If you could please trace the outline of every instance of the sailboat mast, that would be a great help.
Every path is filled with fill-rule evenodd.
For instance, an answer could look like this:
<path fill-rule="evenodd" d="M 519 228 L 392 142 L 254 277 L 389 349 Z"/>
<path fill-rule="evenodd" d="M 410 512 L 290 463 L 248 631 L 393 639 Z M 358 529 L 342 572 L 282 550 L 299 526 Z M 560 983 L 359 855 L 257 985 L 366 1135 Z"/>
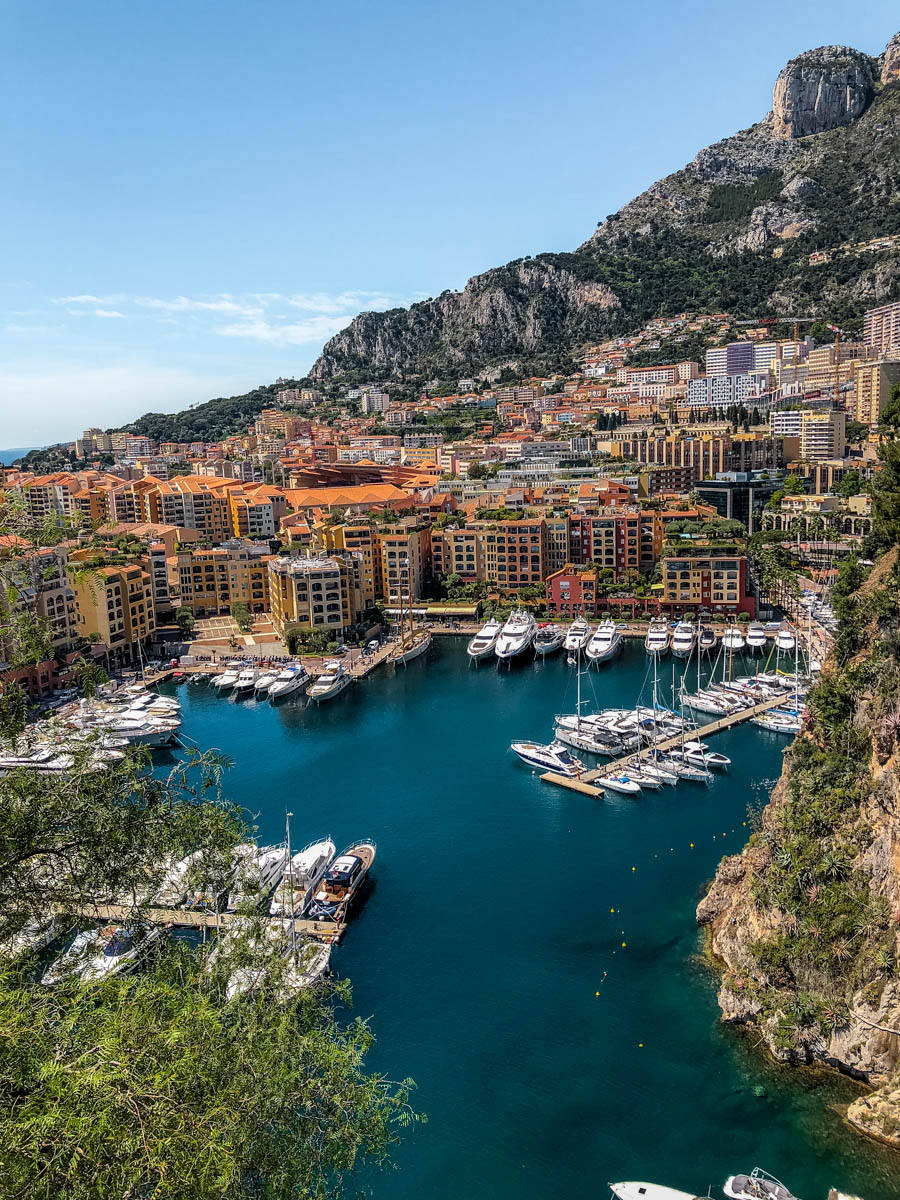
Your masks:
<path fill-rule="evenodd" d="M 288 884 L 290 892 L 291 932 L 291 950 L 292 956 L 296 956 L 295 900 L 291 843 L 290 818 L 294 814 L 290 811 L 286 811 L 286 843 Z"/>

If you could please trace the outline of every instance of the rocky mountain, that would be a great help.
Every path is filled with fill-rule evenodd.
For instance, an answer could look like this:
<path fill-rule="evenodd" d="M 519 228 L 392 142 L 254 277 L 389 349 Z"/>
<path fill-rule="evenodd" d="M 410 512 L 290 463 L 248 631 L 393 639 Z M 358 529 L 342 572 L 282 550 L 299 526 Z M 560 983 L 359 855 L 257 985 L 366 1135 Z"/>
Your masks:
<path fill-rule="evenodd" d="M 775 81 L 772 110 L 757 125 L 704 149 L 684 169 L 665 178 L 600 223 L 594 234 L 575 251 L 519 260 L 471 278 L 463 290 L 386 313 L 363 313 L 328 342 L 311 373 L 322 381 L 364 375 L 386 379 L 466 371 L 490 377 L 500 366 L 550 366 L 565 363 L 586 343 L 639 327 L 649 316 L 722 309 L 747 315 L 784 314 L 824 315 L 849 325 L 871 304 L 900 296 L 900 259 L 895 251 L 836 254 L 830 263 L 810 267 L 809 253 L 900 231 L 900 33 L 877 59 L 844 45 L 809 50 L 789 62 Z"/>

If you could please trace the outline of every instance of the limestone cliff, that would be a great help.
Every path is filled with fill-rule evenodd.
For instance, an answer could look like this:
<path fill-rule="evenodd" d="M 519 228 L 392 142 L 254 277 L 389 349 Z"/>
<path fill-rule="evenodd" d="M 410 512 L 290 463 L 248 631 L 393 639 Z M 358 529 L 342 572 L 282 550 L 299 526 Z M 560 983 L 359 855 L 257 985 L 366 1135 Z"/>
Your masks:
<path fill-rule="evenodd" d="M 898 556 L 896 548 L 882 558 L 863 585 L 847 575 L 837 597 L 844 616 L 836 661 L 849 655 L 843 668 L 831 660 L 811 696 L 808 725 L 786 756 L 784 772 L 744 853 L 725 859 L 698 910 L 698 922 L 707 928 L 711 951 L 723 967 L 719 1001 L 724 1021 L 753 1024 L 779 1060 L 829 1065 L 872 1084 L 876 1091 L 852 1104 L 847 1118 L 863 1131 L 900 1146 L 900 712 L 900 677 L 898 625 Z"/>
<path fill-rule="evenodd" d="M 636 327 L 651 316 L 690 310 L 727 310 L 753 315 L 770 311 L 818 313 L 849 322 L 868 305 L 900 296 L 900 261 L 895 253 L 872 254 L 854 259 L 851 271 L 809 264 L 810 251 L 900 230 L 900 33 L 877 59 L 847 47 L 824 47 L 793 58 L 776 79 L 771 112 L 757 124 L 700 151 L 685 168 L 661 180 L 599 224 L 593 235 L 574 251 L 520 260 L 472 278 L 463 290 L 387 313 L 364 313 L 329 341 L 312 371 L 316 379 L 331 380 L 362 374 L 385 379 L 460 373 L 492 376 L 503 365 L 566 365 L 583 345 Z"/>

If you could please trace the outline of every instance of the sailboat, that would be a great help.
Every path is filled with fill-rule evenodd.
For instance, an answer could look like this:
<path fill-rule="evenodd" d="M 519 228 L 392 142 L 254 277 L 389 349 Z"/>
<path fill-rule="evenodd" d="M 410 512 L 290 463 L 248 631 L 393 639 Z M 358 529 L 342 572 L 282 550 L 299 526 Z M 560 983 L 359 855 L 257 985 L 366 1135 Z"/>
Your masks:
<path fill-rule="evenodd" d="M 409 604 L 409 627 L 407 631 L 404 627 L 403 612 L 403 594 L 402 575 L 400 586 L 400 610 L 401 640 L 400 645 L 393 655 L 393 662 L 405 665 L 424 654 L 430 647 L 432 639 L 431 631 L 426 629 L 416 631 L 414 627 L 412 605 L 409 563 L 408 558 L 404 563 L 406 568 L 407 586 L 407 592 Z"/>

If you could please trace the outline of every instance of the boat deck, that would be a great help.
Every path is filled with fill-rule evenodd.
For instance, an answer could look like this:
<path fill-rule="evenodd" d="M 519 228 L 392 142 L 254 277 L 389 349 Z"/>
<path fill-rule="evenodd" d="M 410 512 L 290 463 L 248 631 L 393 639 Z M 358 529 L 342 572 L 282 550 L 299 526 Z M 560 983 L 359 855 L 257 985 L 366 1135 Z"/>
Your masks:
<path fill-rule="evenodd" d="M 565 787 L 585 794 L 597 796 L 605 795 L 604 788 L 593 786 L 595 780 L 610 775 L 637 764 L 638 759 L 646 758 L 651 746 L 610 761 L 600 767 L 590 769 L 577 778 L 569 778 L 550 771 L 541 775 L 543 781 Z M 789 697 L 782 695 L 768 699 L 753 706 L 717 719 L 689 732 L 687 740 L 702 741 L 712 734 L 741 723 L 785 703 Z M 664 739 L 656 744 L 656 751 L 663 752 L 679 746 L 683 738 L 680 734 Z"/>

